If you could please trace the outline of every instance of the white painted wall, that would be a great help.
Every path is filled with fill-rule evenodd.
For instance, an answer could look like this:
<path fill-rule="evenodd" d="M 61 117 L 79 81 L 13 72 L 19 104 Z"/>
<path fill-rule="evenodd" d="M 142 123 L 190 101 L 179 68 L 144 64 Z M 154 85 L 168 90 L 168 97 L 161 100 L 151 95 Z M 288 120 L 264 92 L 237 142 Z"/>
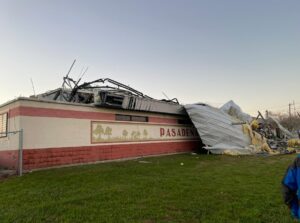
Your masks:
<path fill-rule="evenodd" d="M 0 151 L 5 150 L 14 150 L 18 149 L 19 141 L 19 135 L 17 134 L 8 134 L 7 137 L 1 137 L 0 140 Z M 21 117 L 14 117 L 8 119 L 8 130 L 9 132 L 14 131 L 18 131 L 20 128 L 20 123 Z M 13 103 L 2 107 L 0 107 L 0 114 L 5 113 L 10 111 L 8 110 L 19 105 L 18 101 Z"/>
<path fill-rule="evenodd" d="M 9 127 L 9 131 L 15 131 L 21 128 L 24 130 L 24 149 L 36 149 L 49 148 L 70 147 L 91 146 L 96 144 L 91 144 L 91 121 L 93 120 L 87 119 L 64 118 L 50 117 L 19 116 L 18 116 L 9 119 L 8 123 Z M 176 116 L 168 115 L 164 115 L 149 113 L 133 112 L 111 109 L 101 109 L 88 106 L 69 105 L 53 102 L 43 102 L 32 100 L 26 100 L 22 99 L 1 107 L 0 108 L 0 113 L 19 106 L 30 107 L 43 108 L 60 109 L 76 111 L 117 113 L 136 115 L 143 115 L 162 118 L 171 118 L 176 119 Z M 17 150 L 19 140 L 18 135 L 9 135 L 8 137 L 0 139 L 0 150 Z M 122 143 L 127 144 L 132 144 L 133 142 L 109 142 L 112 144 L 118 144 Z M 145 127 L 145 123 L 134 124 L 137 129 L 139 125 L 143 125 L 143 129 Z M 179 138 L 179 140 L 187 140 L 184 138 Z M 149 142 L 134 142 L 136 143 L 147 143 Z M 167 139 L 171 141 L 177 139 Z M 149 134 L 152 131 L 150 127 Z M 158 142 L 161 139 L 156 138 Z"/>

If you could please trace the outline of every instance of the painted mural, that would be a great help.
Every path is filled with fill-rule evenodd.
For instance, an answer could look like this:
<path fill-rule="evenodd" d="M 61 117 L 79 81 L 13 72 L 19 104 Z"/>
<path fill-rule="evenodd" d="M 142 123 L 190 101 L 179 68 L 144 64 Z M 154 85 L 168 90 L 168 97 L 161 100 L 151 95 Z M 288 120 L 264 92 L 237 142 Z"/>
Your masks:
<path fill-rule="evenodd" d="M 108 122 L 92 121 L 91 124 L 91 137 L 92 143 L 117 142 L 147 141 L 166 140 L 178 140 L 195 139 L 199 139 L 196 129 L 190 126 L 166 125 L 147 124 L 125 123 Z"/>

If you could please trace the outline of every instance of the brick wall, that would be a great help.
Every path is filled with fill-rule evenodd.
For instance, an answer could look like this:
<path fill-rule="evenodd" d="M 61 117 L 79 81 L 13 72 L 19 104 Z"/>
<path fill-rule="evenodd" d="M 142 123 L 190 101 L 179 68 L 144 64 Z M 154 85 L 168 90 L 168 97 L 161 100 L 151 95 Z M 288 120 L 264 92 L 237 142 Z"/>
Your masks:
<path fill-rule="evenodd" d="M 28 170 L 63 165 L 85 163 L 95 162 L 99 161 L 121 159 L 163 154 L 174 153 L 189 152 L 195 150 L 200 146 L 198 141 L 185 141 L 181 142 L 173 142 L 151 143 L 129 144 L 112 145 L 79 147 L 63 148 L 35 149 L 24 150 L 24 169 Z"/>

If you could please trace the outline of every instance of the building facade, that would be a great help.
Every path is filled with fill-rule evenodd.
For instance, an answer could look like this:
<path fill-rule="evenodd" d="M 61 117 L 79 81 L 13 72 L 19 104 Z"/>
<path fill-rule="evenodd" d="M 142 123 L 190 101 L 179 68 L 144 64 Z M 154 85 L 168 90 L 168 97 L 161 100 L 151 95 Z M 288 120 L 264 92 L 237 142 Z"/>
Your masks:
<path fill-rule="evenodd" d="M 19 138 L 18 134 L 11 134 L 6 132 L 17 131 L 23 128 L 23 166 L 25 170 L 53 167 L 55 166 L 95 162 L 107 160 L 126 159 L 154 155 L 177 153 L 193 151 L 201 146 L 201 141 L 196 130 L 188 120 L 187 116 L 148 112 L 128 111 L 129 110 L 106 108 L 97 108 L 91 105 L 87 105 L 54 101 L 49 101 L 26 98 L 19 98 L 0 106 L 0 147 L 0 166 L 12 169 L 16 169 L 18 165 L 18 152 Z"/>

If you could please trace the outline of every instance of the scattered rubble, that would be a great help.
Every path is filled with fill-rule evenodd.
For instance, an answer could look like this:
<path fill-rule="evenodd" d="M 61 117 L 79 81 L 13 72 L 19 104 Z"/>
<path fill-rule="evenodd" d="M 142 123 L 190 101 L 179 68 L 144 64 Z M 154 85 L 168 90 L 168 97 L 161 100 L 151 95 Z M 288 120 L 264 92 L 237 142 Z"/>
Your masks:
<path fill-rule="evenodd" d="M 185 107 L 202 140 L 205 145 L 205 149 L 214 154 L 244 155 L 257 154 L 283 154 L 295 152 L 295 149 L 291 147 L 292 142 L 296 145 L 300 146 L 300 141 L 291 141 L 288 144 L 288 140 L 296 137 L 286 129 L 273 117 L 264 118 L 259 111 L 259 113 L 255 119 L 242 111 L 241 108 L 232 101 L 230 101 L 218 109 L 205 104 L 198 104 L 186 105 Z"/>

